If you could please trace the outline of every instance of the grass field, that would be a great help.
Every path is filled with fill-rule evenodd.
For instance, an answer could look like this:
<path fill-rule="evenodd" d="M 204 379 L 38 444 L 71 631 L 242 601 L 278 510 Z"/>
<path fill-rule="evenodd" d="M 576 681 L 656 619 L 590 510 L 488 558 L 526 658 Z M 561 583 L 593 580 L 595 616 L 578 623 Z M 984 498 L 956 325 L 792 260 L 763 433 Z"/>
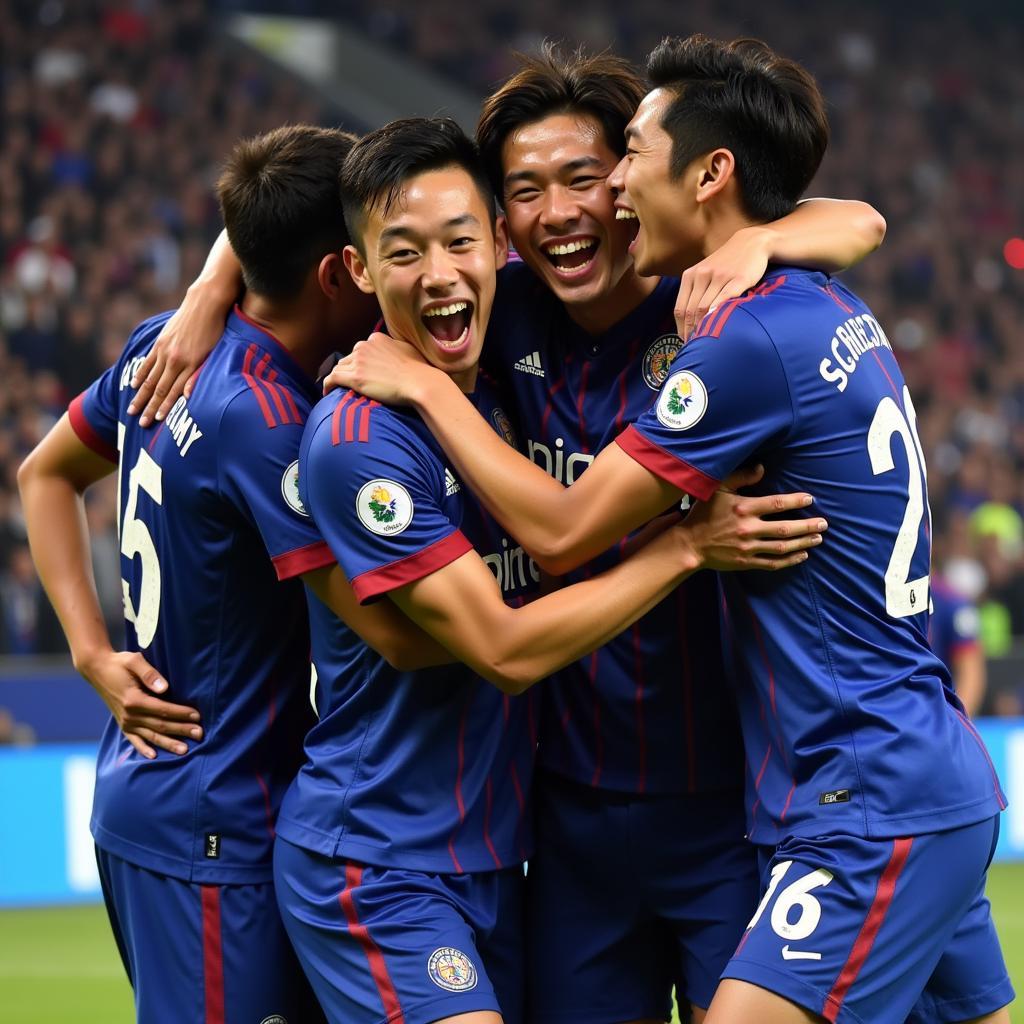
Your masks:
<path fill-rule="evenodd" d="M 0 1018 L 7 1024 L 132 1024 L 133 1017 L 131 995 L 101 906 L 0 911 Z M 1024 864 L 996 865 L 990 872 L 989 891 L 1009 968 L 1018 989 L 1024 986 Z M 1013 1015 L 1013 1020 L 1024 1024 L 1024 1008 Z"/>

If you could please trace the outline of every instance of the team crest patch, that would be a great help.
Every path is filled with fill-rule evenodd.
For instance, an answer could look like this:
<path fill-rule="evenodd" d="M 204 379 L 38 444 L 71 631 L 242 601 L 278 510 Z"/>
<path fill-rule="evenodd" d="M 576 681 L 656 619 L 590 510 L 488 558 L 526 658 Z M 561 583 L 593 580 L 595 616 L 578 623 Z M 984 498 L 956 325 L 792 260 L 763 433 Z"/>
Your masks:
<path fill-rule="evenodd" d="M 492 421 L 498 433 L 506 442 L 506 443 L 514 448 L 516 447 L 516 440 L 514 431 L 510 419 L 501 408 L 495 408 L 492 414 Z"/>
<path fill-rule="evenodd" d="M 413 502 L 407 490 L 398 483 L 383 479 L 376 479 L 368 482 L 359 490 L 356 500 L 357 515 L 364 526 L 372 532 L 384 536 L 397 535 L 407 528 L 413 517 Z"/>
<path fill-rule="evenodd" d="M 662 424 L 671 429 L 684 430 L 691 428 L 700 421 L 707 409 L 708 403 L 707 391 L 701 379 L 695 374 L 689 371 L 680 371 L 669 378 L 662 387 L 657 406 L 657 417 Z"/>
<path fill-rule="evenodd" d="M 286 1018 L 277 1014 L 273 1014 L 263 1019 L 259 1024 L 289 1024 Z"/>
<path fill-rule="evenodd" d="M 310 517 L 302 501 L 299 492 L 298 459 L 287 467 L 282 477 L 281 486 L 282 495 L 287 505 L 299 514 L 305 517 Z"/>
<path fill-rule="evenodd" d="M 478 979 L 476 968 L 466 954 L 453 947 L 441 947 L 434 951 L 429 958 L 427 968 L 430 979 L 439 987 L 451 992 L 462 992 L 471 990 L 476 986 Z"/>
<path fill-rule="evenodd" d="M 670 366 L 683 344 L 681 337 L 676 334 L 666 334 L 655 340 L 647 350 L 644 356 L 642 367 L 643 378 L 648 387 L 658 392 L 668 375 Z"/>

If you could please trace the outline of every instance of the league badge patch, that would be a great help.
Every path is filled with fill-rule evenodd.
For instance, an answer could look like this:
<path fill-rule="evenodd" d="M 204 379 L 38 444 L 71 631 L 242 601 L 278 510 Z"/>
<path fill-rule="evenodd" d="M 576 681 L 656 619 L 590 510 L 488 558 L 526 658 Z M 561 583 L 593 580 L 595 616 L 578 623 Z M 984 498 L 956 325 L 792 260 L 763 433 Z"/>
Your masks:
<path fill-rule="evenodd" d="M 517 447 L 515 436 L 510 419 L 501 408 L 495 408 L 492 414 L 492 420 L 499 435 L 513 448 Z"/>
<path fill-rule="evenodd" d="M 281 480 L 281 489 L 282 495 L 287 505 L 300 515 L 308 518 L 309 514 L 300 498 L 298 480 L 298 460 L 294 460 L 286 469 Z"/>
<path fill-rule="evenodd" d="M 453 947 L 441 947 L 433 952 L 428 961 L 428 975 L 435 985 L 450 992 L 462 992 L 471 990 L 476 986 L 478 979 L 477 971 L 471 960 L 461 951 Z"/>
<path fill-rule="evenodd" d="M 648 387 L 655 391 L 659 390 L 667 377 L 670 366 L 684 343 L 678 334 L 666 334 L 658 338 L 653 342 L 645 353 L 642 365 L 643 378 Z"/>
<path fill-rule="evenodd" d="M 708 404 L 707 390 L 699 377 L 690 371 L 680 371 L 669 378 L 662 388 L 657 405 L 657 417 L 664 426 L 676 430 L 686 430 L 698 423 L 706 411 Z"/>
<path fill-rule="evenodd" d="M 356 500 L 357 513 L 362 524 L 373 533 L 384 536 L 397 535 L 406 529 L 412 520 L 413 514 L 413 502 L 407 490 L 396 482 L 383 479 L 374 479 L 363 485 L 359 491 Z"/>

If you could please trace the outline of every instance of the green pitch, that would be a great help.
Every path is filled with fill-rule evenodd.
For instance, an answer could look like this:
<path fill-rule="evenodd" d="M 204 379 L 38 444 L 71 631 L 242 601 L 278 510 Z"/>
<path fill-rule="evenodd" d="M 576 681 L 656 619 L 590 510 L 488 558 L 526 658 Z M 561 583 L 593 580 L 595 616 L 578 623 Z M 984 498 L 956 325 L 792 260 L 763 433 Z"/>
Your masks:
<path fill-rule="evenodd" d="M 0 992 L 2 996 L 2 1019 L 8 1024 L 131 1024 L 133 1018 L 131 997 L 103 909 L 91 906 L 0 912 Z M 1018 989 L 1024 988 L 1024 864 L 996 865 L 990 872 L 989 891 L 1011 975 Z M 1013 1015 L 1014 1020 L 1024 1024 L 1024 1008 Z"/>

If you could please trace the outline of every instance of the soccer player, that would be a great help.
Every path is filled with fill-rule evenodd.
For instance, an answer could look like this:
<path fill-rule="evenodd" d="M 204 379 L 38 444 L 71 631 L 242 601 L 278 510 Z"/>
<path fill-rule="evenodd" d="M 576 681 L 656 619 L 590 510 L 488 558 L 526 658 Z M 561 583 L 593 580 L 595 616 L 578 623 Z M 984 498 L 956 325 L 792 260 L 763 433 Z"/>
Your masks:
<path fill-rule="evenodd" d="M 538 842 L 528 879 L 530 1020 L 624 1021 L 667 1016 L 674 982 L 696 1008 L 705 1008 L 757 899 L 756 859 L 743 839 L 742 754 L 733 702 L 723 689 L 716 584 L 706 572 L 692 580 L 607 646 L 556 674 L 538 704 L 541 760 Z M 478 135 L 493 188 L 502 198 L 513 243 L 527 263 L 514 261 L 499 274 L 496 310 L 488 329 L 483 359 L 504 383 L 530 456 L 559 479 L 573 480 L 597 453 L 652 403 L 679 341 L 672 315 L 680 280 L 637 277 L 628 249 L 637 221 L 619 221 L 605 180 L 624 151 L 623 130 L 646 91 L 638 74 L 623 60 L 609 56 L 563 58 L 550 48 L 532 59 L 485 103 Z M 687 275 L 682 286 L 700 304 L 715 301 L 711 286 L 723 267 L 756 283 L 769 257 L 816 260 L 829 267 L 859 258 L 879 242 L 880 218 L 861 203 L 812 202 L 773 226 L 746 228 L 722 254 Z M 642 886 L 621 887 L 619 855 L 628 841 L 650 852 Z M 615 551 L 572 578 L 582 578 L 622 557 Z"/>
<path fill-rule="evenodd" d="M 361 609 L 298 498 L 296 470 L 302 425 L 316 397 L 315 370 L 337 343 L 362 335 L 378 315 L 375 302 L 355 288 L 340 258 L 347 239 L 336 185 L 338 170 L 354 139 L 343 132 L 294 125 L 238 145 L 219 182 L 218 192 L 231 243 L 241 259 L 248 290 L 242 305 L 234 309 L 189 401 L 181 399 L 161 426 L 145 430 L 125 412 L 134 392 L 129 382 L 169 315 L 154 316 L 135 329 L 117 363 L 83 393 L 20 468 L 19 477 L 29 536 L 39 574 L 61 618 L 77 666 L 115 714 L 104 733 L 99 755 L 92 827 L 108 913 L 134 991 L 138 1020 L 146 1022 L 314 1021 L 321 1018 L 282 927 L 272 888 L 272 843 L 279 800 L 302 760 L 302 737 L 314 720 L 309 707 L 309 640 L 303 588 L 291 578 L 305 573 L 320 593 L 393 659 L 437 664 L 451 658 L 390 606 Z M 128 651 L 112 650 L 92 582 L 81 494 L 89 484 L 117 469 L 118 507 Z"/>
<path fill-rule="evenodd" d="M 406 410 L 387 408 L 350 392 L 336 392 L 315 407 L 304 433 L 300 458 L 301 497 L 362 601 L 386 597 L 464 664 L 439 672 L 397 672 L 363 646 L 326 607 L 311 601 L 313 653 L 318 679 L 320 721 L 306 740 L 308 759 L 282 803 L 275 848 L 275 881 L 288 932 L 330 1020 L 350 1022 L 402 1019 L 410 1024 L 456 1019 L 467 1023 L 522 1020 L 521 917 L 522 862 L 532 847 L 526 810 L 536 732 L 527 686 L 604 643 L 665 597 L 686 575 L 714 561 L 721 537 L 734 537 L 732 496 L 724 495 L 682 524 L 674 525 L 607 572 L 523 604 L 536 590 L 540 574 L 524 553 L 471 499 L 418 416 Z M 493 302 L 496 264 L 505 262 L 506 242 L 475 148 L 450 119 L 413 119 L 388 124 L 353 146 L 340 180 L 351 244 L 344 253 L 358 287 L 377 296 L 387 324 L 451 381 L 502 445 L 514 442 L 508 417 L 477 363 Z M 787 543 L 778 565 L 795 564 L 817 537 L 813 519 L 801 537 Z M 800 507 L 806 495 L 783 499 L 784 508 Z"/>
<path fill-rule="evenodd" d="M 764 849 L 763 896 L 706 1015 L 710 1024 L 752 1021 L 1006 1021 L 1011 989 L 982 889 L 1004 799 L 986 753 L 927 643 L 929 539 L 924 474 L 912 403 L 882 329 L 861 301 L 825 274 L 778 265 L 755 290 L 712 311 L 676 358 L 653 406 L 567 488 L 492 439 L 461 393 L 407 348 L 378 338 L 339 364 L 343 380 L 384 401 L 409 401 L 425 420 L 462 478 L 543 567 L 571 571 L 686 494 L 705 499 L 727 473 L 754 458 L 767 467 L 762 487 L 807 489 L 830 524 L 829 544 L 789 575 L 735 574 L 722 581 L 722 601 L 747 755 L 748 833 Z M 823 100 L 808 73 L 754 41 L 724 44 L 697 37 L 666 42 L 652 56 L 648 68 L 655 86 L 628 127 L 628 154 L 612 177 L 620 209 L 640 219 L 632 250 L 640 274 L 667 274 L 713 253 L 740 228 L 768 221 L 790 210 L 818 167 L 828 139 Z"/>

